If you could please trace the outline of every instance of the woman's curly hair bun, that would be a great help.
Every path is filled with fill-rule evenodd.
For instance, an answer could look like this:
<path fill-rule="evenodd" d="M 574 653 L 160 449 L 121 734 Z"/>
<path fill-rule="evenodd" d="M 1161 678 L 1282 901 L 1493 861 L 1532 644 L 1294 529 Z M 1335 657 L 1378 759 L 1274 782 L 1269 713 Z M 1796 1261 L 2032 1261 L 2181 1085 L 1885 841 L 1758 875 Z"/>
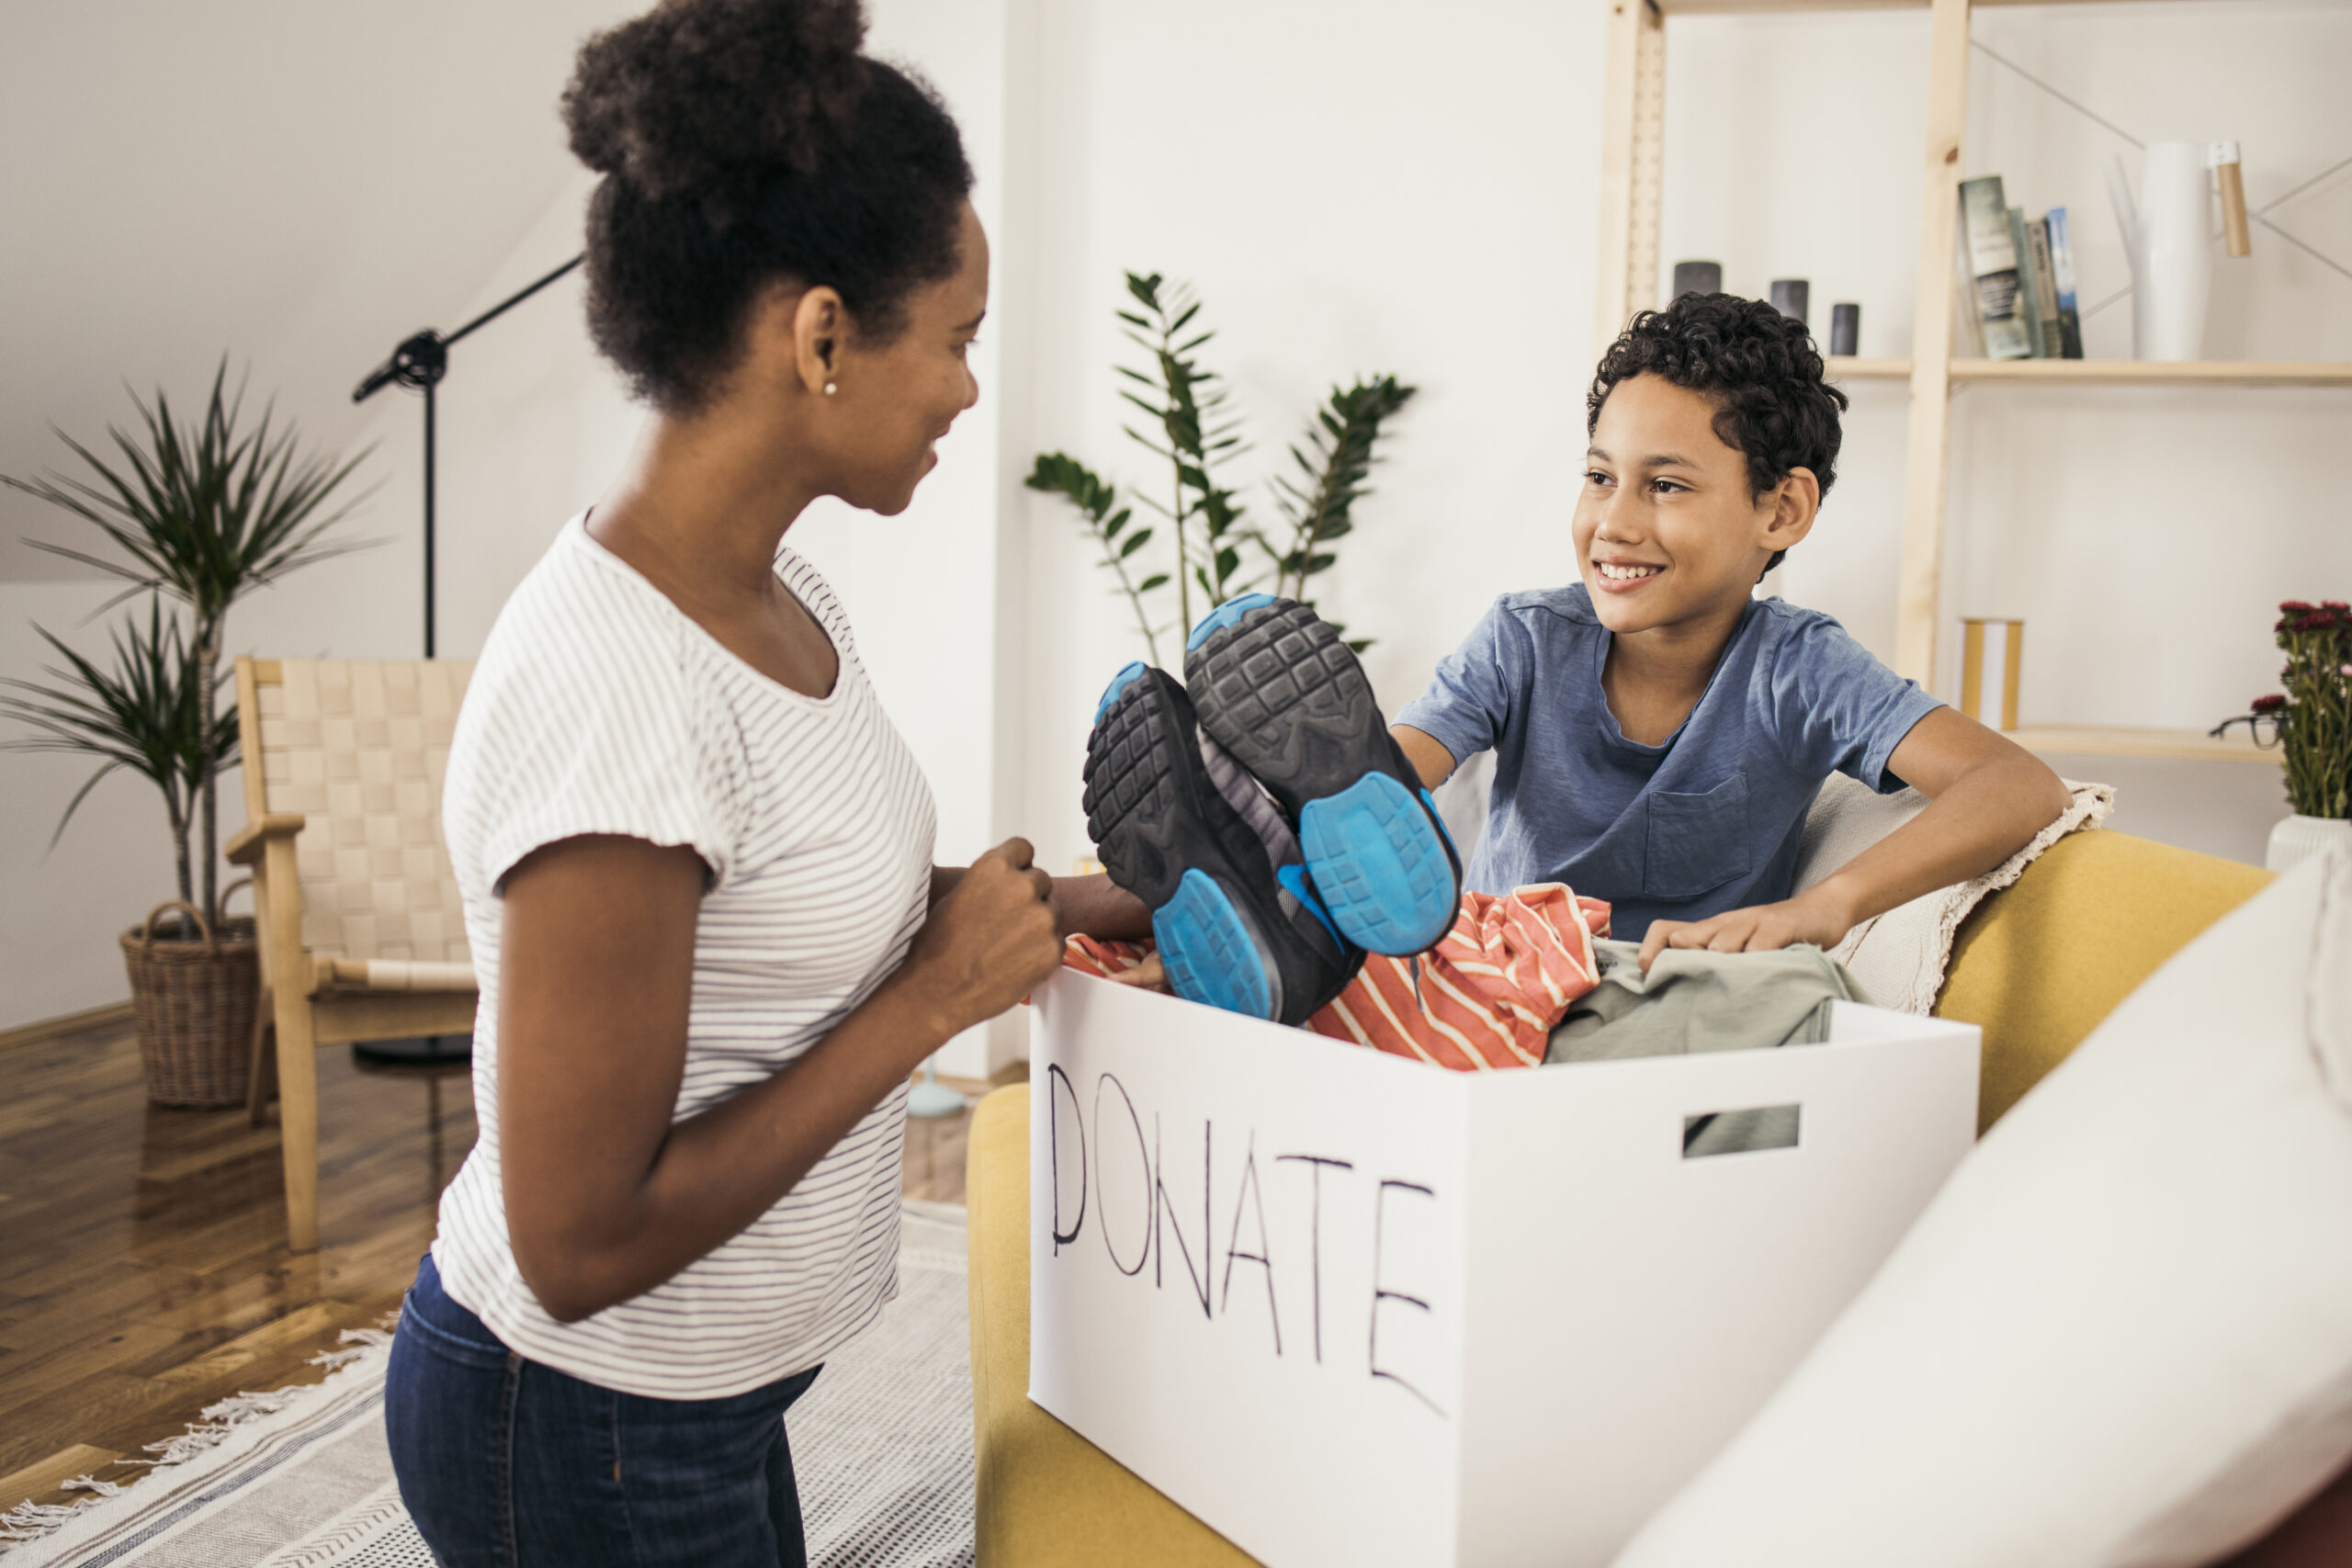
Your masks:
<path fill-rule="evenodd" d="M 620 178 L 653 200 L 728 185 L 782 168 L 811 174 L 832 145 L 864 81 L 861 46 L 866 27 L 858 0 L 668 0 L 647 15 L 598 34 L 582 51 L 561 107 L 572 151 L 589 168 Z"/>
<path fill-rule="evenodd" d="M 665 0 L 646 15 L 593 37 L 582 49 L 561 107 L 573 152 L 604 177 L 588 212 L 588 319 L 593 338 L 642 397 L 669 412 L 688 413 L 716 395 L 741 357 L 749 311 L 764 288 L 782 279 L 839 292 L 860 338 L 888 341 L 904 329 L 906 299 L 916 288 L 954 276 L 960 262 L 960 214 L 973 178 L 956 125 L 938 96 L 909 73 L 860 53 L 866 26 L 858 0 Z"/>

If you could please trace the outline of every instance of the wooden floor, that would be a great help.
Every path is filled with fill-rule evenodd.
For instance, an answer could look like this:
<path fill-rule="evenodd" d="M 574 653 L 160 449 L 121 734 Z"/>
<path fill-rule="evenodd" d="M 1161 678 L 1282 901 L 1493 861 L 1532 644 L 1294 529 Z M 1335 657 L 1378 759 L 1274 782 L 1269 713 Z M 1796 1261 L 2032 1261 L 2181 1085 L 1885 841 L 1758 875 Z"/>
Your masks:
<path fill-rule="evenodd" d="M 137 1472 L 108 1466 L 186 1428 L 208 1404 L 238 1393 L 317 1380 L 308 1359 L 337 1343 L 343 1328 L 376 1325 L 393 1313 L 433 1234 L 437 1196 L 474 1142 L 470 1089 L 462 1072 L 435 1079 L 358 1069 L 343 1047 L 320 1052 L 322 1248 L 300 1257 L 286 1250 L 277 1130 L 250 1127 L 243 1107 L 214 1112 L 148 1106 L 130 1026 L 114 1023 L 0 1053 L 0 1511 L 22 1500 L 61 1501 L 60 1482 L 87 1472 L 121 1480 Z M 967 1115 L 909 1122 L 905 1189 L 910 1197 L 961 1202 Z"/>

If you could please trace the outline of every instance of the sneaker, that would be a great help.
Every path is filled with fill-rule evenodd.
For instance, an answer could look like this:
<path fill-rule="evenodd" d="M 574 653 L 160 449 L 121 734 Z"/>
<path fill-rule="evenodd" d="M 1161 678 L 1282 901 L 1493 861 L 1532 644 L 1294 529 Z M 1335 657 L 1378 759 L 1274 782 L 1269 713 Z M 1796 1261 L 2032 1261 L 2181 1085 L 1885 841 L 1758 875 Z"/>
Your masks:
<path fill-rule="evenodd" d="M 1308 874 L 1343 937 L 1374 953 L 1406 956 L 1426 951 L 1444 936 L 1457 916 L 1461 881 L 1460 857 L 1416 771 L 1391 737 L 1360 664 L 1334 629 L 1305 604 L 1255 592 L 1222 604 L 1195 627 L 1187 643 L 1186 676 L 1201 728 L 1259 781 L 1296 825 Z"/>
<path fill-rule="evenodd" d="M 1182 685 L 1166 672 L 1136 662 L 1114 677 L 1100 703 L 1086 758 L 1084 804 L 1091 833 L 1108 874 L 1152 909 L 1154 934 L 1172 989 L 1186 999 L 1265 1020 L 1298 1024 L 1338 995 L 1360 967 L 1364 954 L 1348 946 L 1316 898 L 1295 851 L 1287 864 L 1220 789 L 1204 752 L 1192 704 Z M 1254 792 L 1255 784 L 1235 768 L 1229 779 Z M 1286 835 L 1286 827 L 1269 810 L 1266 818 Z"/>

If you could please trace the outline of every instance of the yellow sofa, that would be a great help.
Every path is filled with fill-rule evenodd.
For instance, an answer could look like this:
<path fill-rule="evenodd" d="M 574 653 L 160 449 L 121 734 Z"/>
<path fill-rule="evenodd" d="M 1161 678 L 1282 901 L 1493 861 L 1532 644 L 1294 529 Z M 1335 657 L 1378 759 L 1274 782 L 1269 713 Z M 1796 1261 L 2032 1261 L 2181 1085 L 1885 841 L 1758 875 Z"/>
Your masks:
<path fill-rule="evenodd" d="M 977 1110 L 968 1144 L 969 1268 L 978 1503 L 977 1547 L 981 1568 L 1248 1568 L 1252 1560 L 1028 1400 L 1028 1089 L 1022 1085 L 991 1093 Z M 2269 875 L 2254 868 L 2100 829 L 2057 842 L 2012 887 L 1984 902 L 1962 929 L 1937 1014 L 1982 1026 L 1984 1037 L 1979 1128 L 1989 1127 L 2078 1043 L 2143 979 L 2208 925 L 2262 888 Z"/>

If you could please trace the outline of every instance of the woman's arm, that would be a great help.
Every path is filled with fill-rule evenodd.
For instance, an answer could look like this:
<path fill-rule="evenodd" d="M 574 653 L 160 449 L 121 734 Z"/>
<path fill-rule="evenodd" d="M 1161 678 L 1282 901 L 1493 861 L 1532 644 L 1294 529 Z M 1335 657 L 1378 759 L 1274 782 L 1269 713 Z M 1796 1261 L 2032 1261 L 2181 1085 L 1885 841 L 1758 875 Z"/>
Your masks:
<path fill-rule="evenodd" d="M 1818 884 L 1781 903 L 1745 908 L 1697 922 L 1657 921 L 1648 929 L 1640 956 L 1644 972 L 1666 947 L 1736 952 L 1778 949 L 1800 942 L 1833 946 L 1856 924 L 1935 889 L 1970 879 L 1999 865 L 2065 810 L 2070 795 L 2050 767 L 1998 733 L 1947 707 L 1929 712 L 1894 750 L 1888 769 L 1932 799 L 1916 818 Z"/>
<path fill-rule="evenodd" d="M 1004 1010 L 1053 972 L 1061 956 L 1050 878 L 1030 866 L 1030 846 L 1017 839 L 983 856 L 938 898 L 900 967 L 828 1035 L 777 1074 L 673 1126 L 671 1121 L 684 1066 L 694 949 L 705 868 L 691 850 L 615 837 L 579 837 L 531 854 L 505 880 L 500 955 L 498 1115 L 505 1209 L 516 1264 L 543 1308 L 570 1323 L 650 1289 L 742 1230 L 785 1194 L 923 1058 L 963 1029 Z"/>

